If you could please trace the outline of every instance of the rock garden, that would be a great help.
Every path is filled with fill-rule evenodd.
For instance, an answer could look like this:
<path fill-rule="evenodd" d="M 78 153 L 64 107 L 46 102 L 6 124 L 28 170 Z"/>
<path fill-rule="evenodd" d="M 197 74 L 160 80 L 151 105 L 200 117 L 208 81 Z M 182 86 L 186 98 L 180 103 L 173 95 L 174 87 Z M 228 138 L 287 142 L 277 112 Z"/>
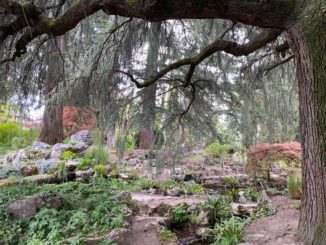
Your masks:
<path fill-rule="evenodd" d="M 159 151 L 139 150 L 125 152 L 122 159 L 118 159 L 117 154 L 110 151 L 105 147 L 94 144 L 89 131 L 83 130 L 67 139 L 63 143 L 52 145 L 36 141 L 29 147 L 3 156 L 0 161 L 0 244 L 114 244 L 123 245 L 224 244 L 295 244 L 293 236 L 298 219 L 299 200 L 301 191 L 298 187 L 300 180 L 296 166 L 283 166 L 282 161 L 289 154 L 284 154 L 276 159 L 264 158 L 259 154 L 260 160 L 265 159 L 268 164 L 258 166 L 254 175 L 244 167 L 236 159 L 234 154 L 217 158 L 209 151 L 193 151 L 184 153 L 176 162 L 172 156 Z M 289 223 L 278 229 L 280 224 L 275 221 L 289 218 Z M 251 155 L 251 160 L 257 155 Z"/>

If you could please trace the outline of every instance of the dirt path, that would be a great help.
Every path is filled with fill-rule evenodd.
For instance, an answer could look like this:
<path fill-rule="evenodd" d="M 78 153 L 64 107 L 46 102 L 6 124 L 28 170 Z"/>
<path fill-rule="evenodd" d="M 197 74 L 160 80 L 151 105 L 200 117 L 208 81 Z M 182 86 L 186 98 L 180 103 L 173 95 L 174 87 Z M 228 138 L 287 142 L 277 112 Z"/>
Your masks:
<path fill-rule="evenodd" d="M 298 245 L 301 243 L 295 242 L 294 238 L 297 228 L 299 217 L 299 211 L 292 206 L 300 202 L 288 198 L 288 196 L 277 196 L 272 198 L 273 203 L 277 206 L 277 213 L 272 216 L 260 218 L 245 228 L 245 233 L 247 237 L 247 241 L 254 245 Z"/>

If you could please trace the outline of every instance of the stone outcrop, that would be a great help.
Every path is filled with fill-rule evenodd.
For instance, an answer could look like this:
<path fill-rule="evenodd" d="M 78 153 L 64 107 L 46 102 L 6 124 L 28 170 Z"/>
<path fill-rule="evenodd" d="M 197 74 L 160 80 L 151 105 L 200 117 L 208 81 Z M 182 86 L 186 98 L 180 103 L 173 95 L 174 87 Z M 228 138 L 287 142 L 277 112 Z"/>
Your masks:
<path fill-rule="evenodd" d="M 52 196 L 46 195 L 41 193 L 37 195 L 24 198 L 24 199 L 17 200 L 10 204 L 8 208 L 8 211 L 11 216 L 18 219 L 29 218 L 33 217 L 43 208 L 51 208 L 56 209 L 60 208 L 63 202 L 63 198 L 61 196 L 57 195 L 50 195 Z"/>

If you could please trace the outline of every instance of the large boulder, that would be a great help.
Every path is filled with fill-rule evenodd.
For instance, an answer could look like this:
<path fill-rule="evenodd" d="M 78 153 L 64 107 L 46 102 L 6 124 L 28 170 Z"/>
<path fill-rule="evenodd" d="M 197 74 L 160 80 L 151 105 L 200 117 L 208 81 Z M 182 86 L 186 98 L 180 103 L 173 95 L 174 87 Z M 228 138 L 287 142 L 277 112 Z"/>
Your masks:
<path fill-rule="evenodd" d="M 70 137 L 72 144 L 78 145 L 76 144 L 82 143 L 87 144 L 85 145 L 89 146 L 93 144 L 93 141 L 89 130 L 84 130 L 80 131 Z"/>
<path fill-rule="evenodd" d="M 68 151 L 73 151 L 73 146 L 70 144 L 68 144 L 58 143 L 54 145 L 52 149 L 50 157 L 53 159 L 60 159 L 62 155 L 63 152 Z"/>
<path fill-rule="evenodd" d="M 19 150 L 12 162 L 13 167 L 18 170 L 21 168 L 21 162 L 24 160 L 28 160 L 28 158 L 26 154 L 25 149 L 20 149 L 22 150 Z"/>
<path fill-rule="evenodd" d="M 34 196 L 27 197 L 23 199 L 17 200 L 10 204 L 8 208 L 8 211 L 11 216 L 18 219 L 30 218 L 35 216 L 39 211 L 40 209 L 45 208 L 51 208 L 56 209 L 60 208 L 63 203 L 63 197 L 58 195 L 46 195 L 41 193 Z"/>
<path fill-rule="evenodd" d="M 86 143 L 82 142 L 78 142 L 75 144 L 68 144 L 58 143 L 53 146 L 51 153 L 51 158 L 56 159 L 60 159 L 62 156 L 63 152 L 68 151 L 74 152 L 75 153 L 79 153 L 83 152 L 87 149 L 88 145 Z"/>
<path fill-rule="evenodd" d="M 7 154 L 3 156 L 0 160 L 0 165 L 6 166 L 11 164 L 15 158 L 16 154 L 12 153 L 11 154 Z"/>
<path fill-rule="evenodd" d="M 184 172 L 182 168 L 175 168 L 173 172 L 172 178 L 178 181 L 184 181 L 186 176 L 185 176 Z"/>
<path fill-rule="evenodd" d="M 22 176 L 27 177 L 25 176 L 30 176 L 37 175 L 39 172 L 38 166 L 34 164 L 28 164 L 30 165 L 23 166 L 20 171 Z"/>
<path fill-rule="evenodd" d="M 56 169 L 60 163 L 60 160 L 54 159 L 49 159 L 47 160 L 41 160 L 38 162 L 38 166 L 39 172 L 40 174 L 44 174 L 48 172 L 49 170 Z"/>
<path fill-rule="evenodd" d="M 94 173 L 93 169 L 89 168 L 91 169 L 80 171 L 76 171 L 75 173 L 76 181 L 80 181 L 84 182 L 90 180 L 91 178 L 94 174 Z"/>
<path fill-rule="evenodd" d="M 231 206 L 232 210 L 234 215 L 242 217 L 251 216 L 257 211 L 257 207 L 258 207 L 257 203 L 250 203 L 244 204 L 236 203 L 232 203 Z"/>
<path fill-rule="evenodd" d="M 38 141 L 34 141 L 31 147 L 31 149 L 36 150 L 48 150 L 52 147 L 48 144 L 43 142 Z"/>
<path fill-rule="evenodd" d="M 43 142 L 37 141 L 35 141 L 32 145 L 27 151 L 26 153 L 29 158 L 32 159 L 48 159 L 50 156 L 51 150 L 51 146 L 48 144 Z"/>

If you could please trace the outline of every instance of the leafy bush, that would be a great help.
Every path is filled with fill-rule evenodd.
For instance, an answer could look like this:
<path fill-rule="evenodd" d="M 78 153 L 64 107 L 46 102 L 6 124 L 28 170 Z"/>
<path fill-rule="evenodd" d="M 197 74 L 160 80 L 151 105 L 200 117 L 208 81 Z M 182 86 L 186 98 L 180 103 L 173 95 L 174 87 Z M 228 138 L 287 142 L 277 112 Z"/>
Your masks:
<path fill-rule="evenodd" d="M 91 158 L 92 160 L 93 161 L 98 164 L 107 164 L 109 161 L 109 153 L 108 149 L 100 146 L 91 146 L 91 147 L 87 149 L 86 156 L 87 157 Z"/>
<path fill-rule="evenodd" d="M 233 176 L 226 176 L 225 178 L 224 176 L 223 183 L 224 184 L 226 188 L 236 188 L 240 186 L 240 183 L 238 179 L 237 179 Z"/>
<path fill-rule="evenodd" d="M 207 203 L 207 207 L 209 210 L 211 214 L 210 224 L 213 225 L 216 223 L 221 223 L 225 220 L 230 218 L 232 215 L 232 209 L 229 201 L 225 198 L 221 196 L 217 197 L 215 197 L 209 196 L 208 199 Z"/>
<path fill-rule="evenodd" d="M 172 223 L 171 221 L 172 226 L 176 227 L 177 228 L 182 228 L 193 219 L 190 212 L 188 210 L 188 205 L 186 204 L 180 204 L 178 205 L 172 209 L 171 214 L 172 212 Z"/>
<path fill-rule="evenodd" d="M 33 184 L 13 186 L 4 188 L 0 188 L 0 244 L 7 244 L 77 244 L 84 243 L 88 234 L 92 234 L 96 236 L 100 236 L 105 234 L 112 229 L 122 227 L 125 213 L 125 207 L 130 200 L 118 199 L 112 190 L 112 182 L 103 180 L 95 180 L 94 183 L 88 184 L 73 182 L 69 182 L 58 185 L 48 185 L 38 186 Z M 33 195 L 40 192 L 45 193 L 61 194 L 64 198 L 64 206 L 57 210 L 44 208 L 33 218 L 21 220 L 15 220 L 10 217 L 7 211 L 8 204 L 15 200 L 28 195 Z M 73 240 L 76 243 L 69 243 Z"/>
<path fill-rule="evenodd" d="M 289 174 L 287 184 L 288 189 L 290 197 L 293 199 L 300 199 L 302 190 L 302 186 L 301 177 L 298 173 L 291 173 L 293 174 Z"/>
<path fill-rule="evenodd" d="M 185 182 L 183 186 L 182 184 L 183 189 L 182 187 L 183 191 L 184 189 L 185 194 L 190 195 L 204 195 L 205 193 L 203 188 L 202 185 L 195 183 L 189 183 Z"/>
<path fill-rule="evenodd" d="M 240 197 L 239 192 L 239 190 L 235 188 L 232 188 L 232 189 L 228 191 L 227 195 L 230 197 L 233 202 L 238 202 Z"/>
<path fill-rule="evenodd" d="M 64 151 L 61 156 L 62 159 L 66 161 L 72 160 L 72 159 L 76 158 L 77 155 L 75 155 L 77 154 L 71 151 L 67 150 L 68 151 Z"/>
<path fill-rule="evenodd" d="M 214 229 L 214 235 L 215 233 L 214 240 L 214 245 L 235 245 L 243 241 L 244 234 L 243 230 L 245 223 L 240 218 L 232 216 L 229 220 L 225 220 L 222 224 L 217 224 Z"/>
<path fill-rule="evenodd" d="M 177 239 L 176 234 L 174 233 L 170 230 L 165 230 L 161 232 L 159 237 L 160 241 L 167 242 L 175 242 Z"/>
<path fill-rule="evenodd" d="M 261 195 L 260 192 L 258 192 L 252 188 L 251 187 L 247 187 L 249 188 L 246 188 L 244 192 L 244 196 L 249 200 L 254 202 L 258 202 L 257 201 Z"/>
<path fill-rule="evenodd" d="M 15 149 L 16 149 L 25 147 L 38 137 L 38 130 L 36 129 L 24 129 L 20 127 L 18 123 L 10 121 L 0 125 L 0 147 L 11 147 Z"/>
<path fill-rule="evenodd" d="M 92 159 L 90 156 L 85 156 L 85 157 L 81 159 L 77 166 L 76 165 L 77 170 L 86 170 L 93 166 Z"/>
<path fill-rule="evenodd" d="M 205 151 L 211 154 L 212 154 L 213 158 L 225 158 L 230 156 L 230 153 L 228 153 L 232 150 L 232 146 L 228 144 L 220 144 L 219 142 L 215 142 L 209 145 L 205 148 Z"/>
<path fill-rule="evenodd" d="M 19 136 L 19 125 L 16 123 L 12 122 L 8 122 L 0 125 L 0 145 L 3 146 L 11 146 L 12 142 L 12 139 Z"/>
<path fill-rule="evenodd" d="M 96 178 L 100 177 L 104 177 L 103 176 L 105 172 L 105 166 L 102 164 L 98 164 L 94 166 L 93 169 L 95 173 L 94 172 L 94 177 Z"/>
<path fill-rule="evenodd" d="M 144 190 L 148 190 L 152 188 L 158 189 L 159 186 L 157 182 L 154 180 L 146 178 L 140 178 L 139 180 L 135 182 L 135 185 L 139 187 L 140 187 L 140 189 Z"/>
<path fill-rule="evenodd" d="M 159 183 L 159 190 L 164 191 L 166 191 L 175 187 L 178 187 L 179 185 L 179 183 L 173 180 L 165 180 L 167 181 L 163 181 Z"/>
<path fill-rule="evenodd" d="M 58 166 L 57 168 L 57 172 L 59 179 L 64 180 L 62 181 L 67 181 L 68 177 L 67 173 L 67 169 L 65 165 L 65 162 L 61 162 Z"/>

